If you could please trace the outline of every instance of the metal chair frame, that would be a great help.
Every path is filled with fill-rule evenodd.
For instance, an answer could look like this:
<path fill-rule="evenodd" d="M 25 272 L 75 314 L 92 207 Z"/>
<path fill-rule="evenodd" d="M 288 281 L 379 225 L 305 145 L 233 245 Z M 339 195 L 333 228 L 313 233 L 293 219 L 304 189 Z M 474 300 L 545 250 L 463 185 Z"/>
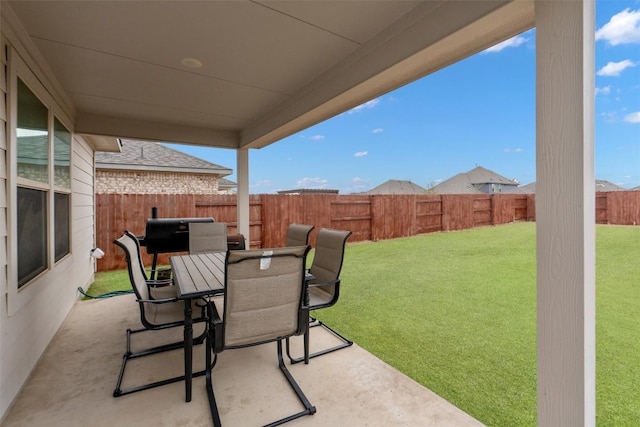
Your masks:
<path fill-rule="evenodd" d="M 290 246 L 307 245 L 311 231 L 316 227 L 302 224 L 291 223 L 287 229 L 285 246 L 290 247 Z"/>
<path fill-rule="evenodd" d="M 291 354 L 289 338 L 286 341 L 286 353 L 292 364 L 303 362 L 308 365 L 310 359 L 317 357 L 351 346 L 353 342 L 342 335 L 329 326 L 314 317 L 309 316 L 309 328 L 303 337 L 304 353 L 302 357 L 295 358 Z M 310 311 L 316 310 L 333 306 L 338 301 L 340 293 L 340 280 L 339 276 L 343 264 L 346 241 L 352 233 L 348 231 L 321 229 L 318 234 L 318 240 L 322 245 L 322 234 L 329 233 L 339 232 L 343 233 L 342 238 L 342 247 L 341 256 L 338 263 L 334 266 L 335 279 L 322 282 L 314 282 L 314 278 L 307 284 L 308 290 L 315 287 L 334 286 L 334 291 L 331 299 L 327 302 L 322 304 L 312 305 L 306 299 Z M 322 327 L 340 340 L 342 343 L 310 354 L 309 343 L 309 329 L 319 326 Z M 312 262 L 312 266 L 309 272 L 313 278 L 314 266 Z M 318 249 L 322 250 L 322 246 L 316 246 L 316 256 L 318 253 Z M 314 256 L 314 263 L 316 259 Z"/>
<path fill-rule="evenodd" d="M 302 289 L 298 311 L 296 331 L 289 335 L 246 344 L 230 346 L 225 346 L 225 322 L 219 314 L 213 302 L 207 303 L 209 321 L 207 325 L 206 380 L 206 387 L 212 416 L 215 427 L 221 427 L 222 425 L 213 390 L 212 372 L 217 360 L 217 354 L 228 349 L 236 349 L 269 343 L 275 341 L 277 342 L 277 348 L 278 366 L 304 407 L 303 410 L 268 424 L 264 427 L 277 426 L 304 416 L 315 414 L 316 408 L 311 404 L 289 371 L 284 363 L 282 349 L 282 340 L 288 336 L 304 334 L 308 328 L 308 308 L 304 303 L 306 292 L 306 283 L 302 273 L 301 285 Z M 228 261 L 231 254 L 227 253 L 225 271 L 230 263 L 238 263 L 252 259 L 260 259 L 264 255 L 248 255 L 234 261 Z M 308 246 L 302 255 L 301 267 L 303 274 L 306 256 L 310 248 Z M 300 256 L 291 253 L 277 253 L 269 256 L 273 257 Z M 227 300 L 227 284 L 225 284 L 225 304 Z M 249 252 L 263 254 L 262 250 Z M 224 277 L 227 278 L 227 270 Z M 214 356 L 212 361 L 212 353 Z"/>
<path fill-rule="evenodd" d="M 184 342 L 180 341 L 141 350 L 135 352 L 131 351 L 131 335 L 137 333 L 150 330 L 162 330 L 180 326 L 184 326 L 184 321 L 179 321 L 157 324 L 149 322 L 145 315 L 144 307 L 145 303 L 161 304 L 177 303 L 183 301 L 177 298 L 149 299 L 143 299 L 135 283 L 134 264 L 138 265 L 146 282 L 146 286 L 153 287 L 161 287 L 172 286 L 172 280 L 148 280 L 142 263 L 139 242 L 136 236 L 126 230 L 121 238 L 113 242 L 124 251 L 127 262 L 129 276 L 140 310 L 142 328 L 135 329 L 127 328 L 126 333 L 126 348 L 113 396 L 118 397 L 184 380 L 185 376 L 178 376 L 122 390 L 122 383 L 124 376 L 127 362 L 132 359 L 184 348 Z M 131 239 L 137 248 L 136 254 L 131 254 L 129 248 L 119 240 L 124 237 Z M 194 323 L 206 321 L 205 311 L 206 305 L 202 304 L 202 315 L 198 318 L 194 319 Z M 206 327 L 204 332 L 193 341 L 198 344 L 203 343 L 206 337 Z M 193 376 L 203 376 L 206 370 L 202 370 L 193 374 Z M 131 258 L 137 255 L 137 260 Z"/>

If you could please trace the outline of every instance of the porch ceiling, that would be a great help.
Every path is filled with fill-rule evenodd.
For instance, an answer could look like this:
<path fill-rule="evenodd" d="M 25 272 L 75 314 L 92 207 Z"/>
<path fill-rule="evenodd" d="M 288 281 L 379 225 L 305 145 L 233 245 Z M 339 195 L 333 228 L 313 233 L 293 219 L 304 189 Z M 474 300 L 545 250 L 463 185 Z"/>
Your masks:
<path fill-rule="evenodd" d="M 129 1 L 125 2 L 11 1 L 2 3 L 3 25 L 19 35 L 25 48 L 34 47 L 42 54 L 35 61 L 66 102 L 67 113 L 73 118 L 76 132 L 90 135 L 98 147 L 117 137 L 134 138 L 233 148 L 260 148 L 432 72 L 534 26 L 533 1 L 487 1 L 267 1 L 251 1 Z M 190 68 L 181 62 L 185 57 L 201 61 L 201 68 Z"/>

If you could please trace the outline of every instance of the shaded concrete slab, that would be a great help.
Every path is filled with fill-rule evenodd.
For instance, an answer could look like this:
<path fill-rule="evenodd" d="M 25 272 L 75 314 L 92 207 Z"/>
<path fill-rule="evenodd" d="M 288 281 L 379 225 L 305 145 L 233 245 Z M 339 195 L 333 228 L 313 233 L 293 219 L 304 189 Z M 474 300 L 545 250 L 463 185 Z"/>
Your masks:
<path fill-rule="evenodd" d="M 41 359 L 28 382 L 3 421 L 3 427 L 50 426 L 83 426 L 92 427 L 120 425 L 141 426 L 207 426 L 212 424 L 203 377 L 194 379 L 192 402 L 185 402 L 184 383 L 180 382 L 118 398 L 112 397 L 125 346 L 125 329 L 139 326 L 137 306 L 132 295 L 101 300 L 79 301 Z M 482 424 L 355 344 L 351 347 L 311 360 L 310 364 L 287 365 L 312 404 L 316 406 L 317 414 L 288 423 L 293 426 L 478 426 Z M 302 406 L 278 369 L 275 342 L 257 347 L 227 351 L 220 354 L 213 372 L 214 387 L 223 425 L 228 426 L 253 426 L 262 425 L 301 410 Z M 124 387 L 182 374 L 183 366 L 182 350 L 131 360 L 125 375 Z M 182 334 L 181 327 L 170 331 L 152 331 L 133 335 L 133 349 L 179 340 Z M 335 344 L 337 339 L 321 328 L 313 328 L 311 337 L 312 349 Z M 204 345 L 194 347 L 194 369 L 202 369 L 204 365 Z M 301 354 L 302 337 L 296 337 L 291 346 L 297 354 Z"/>

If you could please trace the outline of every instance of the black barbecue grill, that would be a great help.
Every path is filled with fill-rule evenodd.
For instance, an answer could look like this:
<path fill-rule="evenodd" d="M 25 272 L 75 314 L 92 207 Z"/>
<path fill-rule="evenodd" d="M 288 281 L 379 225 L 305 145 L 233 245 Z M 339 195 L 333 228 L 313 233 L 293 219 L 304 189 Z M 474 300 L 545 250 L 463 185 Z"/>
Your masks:
<path fill-rule="evenodd" d="M 189 251 L 189 223 L 215 222 L 213 218 L 156 218 L 152 217 L 147 220 L 144 237 L 140 241 L 140 245 L 146 247 L 147 254 L 153 254 L 153 261 L 151 274 L 152 281 L 155 277 L 158 254 L 162 253 L 183 252 Z"/>
<path fill-rule="evenodd" d="M 214 222 L 214 218 L 156 218 L 157 211 L 152 210 L 152 218 L 148 219 L 146 224 L 145 235 L 140 238 L 140 245 L 146 247 L 147 254 L 153 254 L 153 261 L 151 273 L 151 280 L 155 279 L 158 254 L 162 253 L 183 252 L 189 251 L 189 223 L 193 223 Z M 245 250 L 245 245 L 244 236 L 241 234 L 227 235 L 227 245 L 229 250 Z"/>
<path fill-rule="evenodd" d="M 146 247 L 147 253 L 150 254 L 189 251 L 189 223 L 197 223 L 214 222 L 214 218 L 149 218 L 147 221 L 144 239 L 141 245 Z"/>

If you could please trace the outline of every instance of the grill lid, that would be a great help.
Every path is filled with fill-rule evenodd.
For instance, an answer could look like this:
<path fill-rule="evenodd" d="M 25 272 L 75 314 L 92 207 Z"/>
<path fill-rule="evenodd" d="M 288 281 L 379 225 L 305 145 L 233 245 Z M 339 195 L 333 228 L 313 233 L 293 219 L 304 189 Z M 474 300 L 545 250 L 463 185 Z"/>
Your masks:
<path fill-rule="evenodd" d="M 213 218 L 148 218 L 146 225 L 145 236 L 140 242 L 142 246 L 146 246 L 148 254 L 175 252 L 183 252 L 189 250 L 189 223 L 215 222 Z"/>

